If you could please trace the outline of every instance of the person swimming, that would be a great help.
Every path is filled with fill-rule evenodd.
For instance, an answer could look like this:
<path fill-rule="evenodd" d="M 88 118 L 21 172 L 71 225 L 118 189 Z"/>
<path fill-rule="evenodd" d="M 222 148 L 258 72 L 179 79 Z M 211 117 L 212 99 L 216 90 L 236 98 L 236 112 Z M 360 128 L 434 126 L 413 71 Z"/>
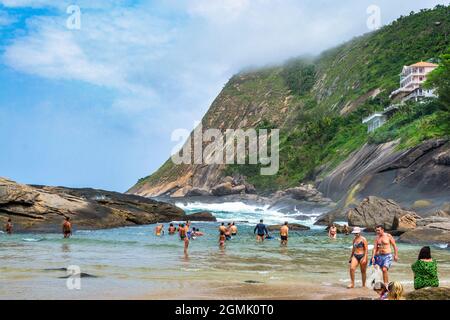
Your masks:
<path fill-rule="evenodd" d="M 164 235 L 164 225 L 162 224 L 158 225 L 155 228 L 155 232 L 156 236 L 159 236 Z"/>
<path fill-rule="evenodd" d="M 225 245 L 226 237 L 224 232 L 220 232 L 219 241 L 219 247 L 223 248 Z"/>
<path fill-rule="evenodd" d="M 238 229 L 236 225 L 235 226 L 235 222 L 232 222 L 231 229 L 230 227 L 231 234 L 232 236 L 236 236 L 237 235 Z"/>
<path fill-rule="evenodd" d="M 63 234 L 64 238 L 69 238 L 72 234 L 72 225 L 70 221 L 70 217 L 65 217 L 65 220 L 62 227 Z"/>
<path fill-rule="evenodd" d="M 263 222 L 263 219 L 260 219 L 260 223 L 256 225 L 256 226 L 254 229 L 254 234 L 257 233 L 257 238 L 256 238 L 258 242 L 263 241 L 264 241 L 265 235 L 269 236 L 268 231 L 266 226 Z"/>
<path fill-rule="evenodd" d="M 8 218 L 7 222 L 5 226 L 5 232 L 10 235 L 13 233 L 13 226 L 11 218 Z"/>
<path fill-rule="evenodd" d="M 169 235 L 172 235 L 176 233 L 176 229 L 173 224 L 174 223 L 170 223 L 168 230 Z"/>

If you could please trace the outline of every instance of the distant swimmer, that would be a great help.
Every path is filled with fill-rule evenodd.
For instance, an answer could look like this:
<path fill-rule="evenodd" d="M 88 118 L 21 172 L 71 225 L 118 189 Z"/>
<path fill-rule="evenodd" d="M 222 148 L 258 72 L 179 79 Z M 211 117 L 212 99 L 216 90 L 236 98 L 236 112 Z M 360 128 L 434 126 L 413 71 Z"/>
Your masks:
<path fill-rule="evenodd" d="M 72 234 L 72 226 L 70 221 L 70 217 L 66 217 L 62 227 L 62 231 L 63 231 L 64 238 L 69 238 Z"/>
<path fill-rule="evenodd" d="M 228 223 L 228 224 L 225 230 L 225 234 L 226 240 L 231 240 L 231 223 Z"/>
<path fill-rule="evenodd" d="M 337 237 L 337 229 L 335 224 L 332 224 L 329 229 L 328 234 L 329 238 L 334 239 L 338 238 Z"/>
<path fill-rule="evenodd" d="M 204 233 L 202 232 L 197 228 L 193 228 L 192 232 L 192 236 L 198 237 L 200 236 L 204 236 Z"/>
<path fill-rule="evenodd" d="M 352 251 L 351 256 L 349 260 L 350 266 L 350 274 L 351 284 L 347 288 L 355 288 L 355 272 L 358 265 L 360 265 L 360 267 L 362 278 L 362 287 L 365 287 L 366 281 L 366 271 L 368 259 L 368 243 L 366 239 L 361 235 L 361 228 L 355 227 L 352 232 L 355 236 L 353 242 Z"/>
<path fill-rule="evenodd" d="M 376 227 L 376 237 L 374 246 L 372 260 L 372 264 L 378 265 L 382 269 L 383 273 L 383 280 L 386 285 L 388 284 L 388 272 L 391 266 L 393 260 L 397 262 L 398 260 L 398 248 L 394 239 L 391 235 L 385 232 L 383 226 L 380 225 Z M 394 248 L 394 256 L 392 255 L 391 246 Z"/>
<path fill-rule="evenodd" d="M 238 229 L 236 225 L 235 226 L 235 222 L 232 222 L 231 229 L 230 227 L 231 234 L 232 236 L 236 236 L 237 235 Z"/>
<path fill-rule="evenodd" d="M 184 226 L 184 224 L 181 224 L 179 227 L 179 232 L 180 240 L 184 241 L 184 253 L 187 254 L 187 252 L 189 244 L 189 238 L 187 234 L 188 230 L 187 226 Z"/>
<path fill-rule="evenodd" d="M 223 221 L 219 227 L 219 233 L 222 232 L 225 234 L 226 230 L 226 227 L 224 222 Z"/>
<path fill-rule="evenodd" d="M 10 235 L 13 233 L 13 226 L 11 218 L 8 218 L 7 222 L 5 226 L 5 232 Z"/>
<path fill-rule="evenodd" d="M 174 223 L 170 223 L 168 230 L 169 235 L 174 235 L 176 232 L 176 227 L 172 224 Z"/>
<path fill-rule="evenodd" d="M 155 228 L 155 232 L 156 236 L 159 236 L 164 235 L 164 225 L 162 224 L 158 225 Z"/>
<path fill-rule="evenodd" d="M 225 245 L 226 237 L 224 232 L 221 232 L 219 238 L 219 247 L 223 248 Z"/>
<path fill-rule="evenodd" d="M 266 226 L 263 222 L 263 219 L 261 219 L 259 224 L 257 224 L 254 230 L 254 234 L 257 233 L 257 237 L 256 238 L 258 242 L 263 241 L 264 241 L 265 235 L 268 235 L 268 231 Z"/>
<path fill-rule="evenodd" d="M 283 226 L 281 226 L 280 231 L 281 244 L 283 245 L 287 245 L 288 239 L 289 228 L 288 227 L 288 222 L 285 222 Z"/>

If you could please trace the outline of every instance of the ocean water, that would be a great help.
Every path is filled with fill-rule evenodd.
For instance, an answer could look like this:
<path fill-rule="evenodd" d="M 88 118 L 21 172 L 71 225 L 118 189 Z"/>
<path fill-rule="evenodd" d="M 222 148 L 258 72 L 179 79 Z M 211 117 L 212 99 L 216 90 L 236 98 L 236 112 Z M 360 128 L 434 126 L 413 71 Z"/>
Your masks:
<path fill-rule="evenodd" d="M 193 290 L 219 284 L 232 288 L 239 284 L 251 282 L 269 284 L 305 283 L 323 287 L 344 288 L 348 283 L 348 261 L 351 250 L 352 236 L 341 235 L 335 240 L 328 239 L 324 227 L 313 225 L 314 220 L 322 212 L 294 212 L 287 215 L 264 207 L 236 203 L 211 204 L 193 203 L 186 205 L 178 204 L 188 213 L 209 209 L 217 218 L 219 222 L 192 222 L 206 235 L 191 241 L 187 257 L 183 252 L 183 242 L 175 235 L 154 236 L 154 225 L 130 227 L 91 231 L 76 229 L 71 239 L 63 239 L 60 234 L 16 234 L 9 236 L 0 232 L 0 299 L 121 299 L 150 297 L 155 298 L 176 298 L 181 291 L 186 298 L 196 296 Z M 309 231 L 291 232 L 288 247 L 281 247 L 276 233 L 275 239 L 256 244 L 253 232 L 254 224 L 262 217 L 267 224 L 277 224 L 287 221 L 300 223 L 312 227 Z M 410 267 L 417 257 L 420 246 L 399 244 L 400 260 L 391 268 L 391 279 L 401 281 L 406 287 L 411 286 L 413 277 Z M 438 262 L 441 285 L 450 285 L 450 250 L 442 243 L 433 247 L 432 254 Z M 219 249 L 217 228 L 221 221 L 236 221 L 239 229 L 238 236 L 227 242 L 224 249 Z M 73 280 L 67 278 L 69 266 L 78 266 L 81 272 L 91 276 L 80 278 L 80 289 L 72 289 Z M 308 215 L 302 220 L 294 220 L 300 214 Z M 373 234 L 366 234 L 370 244 L 374 238 Z M 360 280 L 359 271 L 355 279 Z"/>

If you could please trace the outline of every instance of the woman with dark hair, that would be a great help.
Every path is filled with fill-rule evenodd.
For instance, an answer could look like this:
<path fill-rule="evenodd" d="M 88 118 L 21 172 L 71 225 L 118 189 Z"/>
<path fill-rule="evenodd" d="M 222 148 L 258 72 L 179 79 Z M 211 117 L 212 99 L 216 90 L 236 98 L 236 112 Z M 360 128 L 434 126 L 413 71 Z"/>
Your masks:
<path fill-rule="evenodd" d="M 420 251 L 417 261 L 412 265 L 412 269 L 414 273 L 414 286 L 415 290 L 427 287 L 438 287 L 439 283 L 437 271 L 437 265 L 436 261 L 432 259 L 431 254 L 431 250 L 429 246 L 424 246 Z"/>

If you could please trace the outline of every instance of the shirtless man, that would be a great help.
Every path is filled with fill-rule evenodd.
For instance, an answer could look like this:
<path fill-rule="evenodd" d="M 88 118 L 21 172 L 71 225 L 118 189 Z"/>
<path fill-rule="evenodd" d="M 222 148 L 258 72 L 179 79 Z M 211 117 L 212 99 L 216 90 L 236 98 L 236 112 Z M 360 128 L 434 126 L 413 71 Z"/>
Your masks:
<path fill-rule="evenodd" d="M 184 226 L 184 224 L 181 224 L 179 228 L 179 232 L 180 240 L 184 241 L 184 253 L 187 254 L 187 252 L 189 244 L 189 239 L 187 235 L 188 230 L 189 230 L 187 226 Z"/>
<path fill-rule="evenodd" d="M 226 240 L 231 240 L 231 223 L 228 223 L 227 227 L 225 229 L 225 234 Z"/>
<path fill-rule="evenodd" d="M 64 238 L 69 238 L 72 234 L 72 226 L 70 222 L 70 217 L 66 217 L 62 227 L 62 231 L 63 231 Z"/>
<path fill-rule="evenodd" d="M 171 235 L 175 234 L 176 230 L 176 227 L 172 224 L 174 223 L 170 223 L 168 230 L 169 235 Z"/>
<path fill-rule="evenodd" d="M 158 225 L 155 228 L 155 232 L 156 236 L 159 236 L 164 235 L 164 225 L 162 224 Z"/>
<path fill-rule="evenodd" d="M 283 226 L 281 226 L 280 231 L 281 245 L 287 245 L 288 239 L 289 228 L 288 227 L 288 222 L 285 222 Z"/>
<path fill-rule="evenodd" d="M 332 224 L 329 229 L 328 234 L 329 238 L 334 239 L 336 239 L 337 235 L 337 229 L 335 225 L 336 224 Z"/>
<path fill-rule="evenodd" d="M 226 231 L 226 228 L 224 223 L 223 221 L 219 227 L 219 231 L 220 233 L 224 233 L 225 235 Z"/>
<path fill-rule="evenodd" d="M 5 226 L 5 230 L 7 234 L 11 235 L 13 231 L 13 227 L 11 218 L 8 218 L 7 222 Z"/>
<path fill-rule="evenodd" d="M 396 263 L 398 260 L 398 249 L 394 239 L 391 234 L 385 233 L 383 226 L 380 225 L 376 227 L 376 237 L 374 246 L 372 260 L 372 264 L 378 265 L 382 269 L 383 273 L 383 279 L 385 284 L 388 285 L 388 271 L 391 266 L 392 262 L 392 257 Z M 394 249 L 394 257 L 392 256 L 391 245 Z"/>
<path fill-rule="evenodd" d="M 237 227 L 233 221 L 230 229 L 231 233 L 232 236 L 236 236 L 237 235 L 237 231 L 238 231 Z"/>

